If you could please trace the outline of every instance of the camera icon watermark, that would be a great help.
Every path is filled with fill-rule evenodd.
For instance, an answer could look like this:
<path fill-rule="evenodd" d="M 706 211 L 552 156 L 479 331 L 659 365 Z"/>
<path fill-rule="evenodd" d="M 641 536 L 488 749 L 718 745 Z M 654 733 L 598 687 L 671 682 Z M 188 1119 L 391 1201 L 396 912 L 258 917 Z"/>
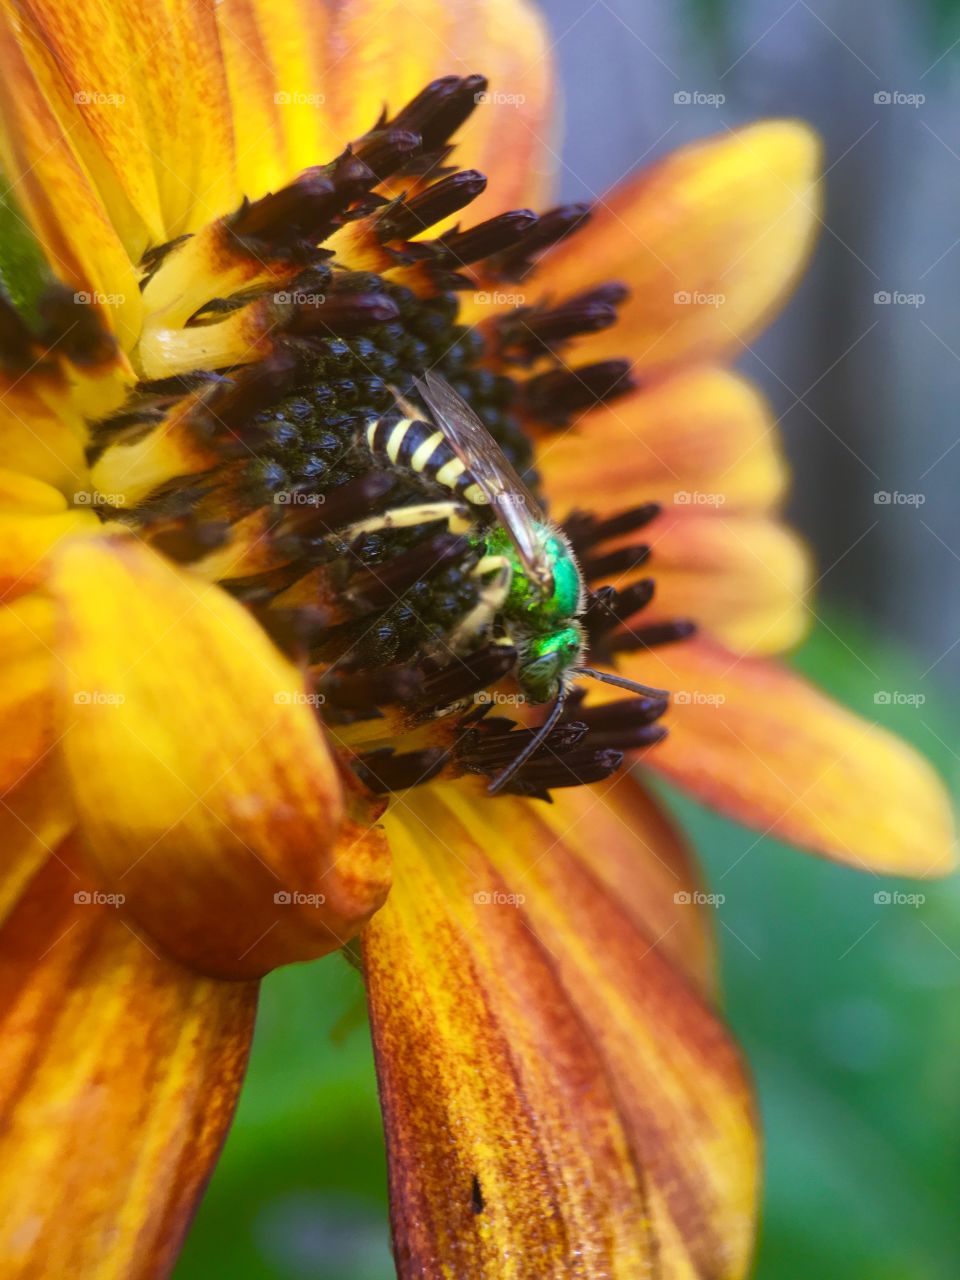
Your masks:
<path fill-rule="evenodd" d="M 872 699 L 875 705 L 886 705 L 920 707 L 926 703 L 927 699 L 924 693 L 893 690 L 876 690 Z"/>
<path fill-rule="evenodd" d="M 305 106 L 317 108 L 326 104 L 326 95 L 322 93 L 294 91 L 276 91 L 273 96 L 274 104 L 282 106 Z"/>
<path fill-rule="evenodd" d="M 111 906 L 115 907 L 122 906 L 127 899 L 123 893 L 108 893 L 98 890 L 79 890 L 74 893 L 73 900 L 76 905 Z"/>
<path fill-rule="evenodd" d="M 918 507 L 924 505 L 926 501 L 926 495 L 922 493 L 909 493 L 898 491 L 876 491 L 873 497 L 874 505 L 911 506 Z"/>
<path fill-rule="evenodd" d="M 325 494 L 301 490 L 281 490 L 274 494 L 273 499 L 274 505 L 306 506 L 322 506 L 325 502 Z"/>
<path fill-rule="evenodd" d="M 126 700 L 125 694 L 118 692 L 110 692 L 99 690 L 79 690 L 74 693 L 73 700 L 74 704 L 80 706 L 122 706 Z"/>
<path fill-rule="evenodd" d="M 473 893 L 473 901 L 475 905 L 514 906 L 522 906 L 526 901 L 526 896 L 521 893 L 509 893 L 498 890 L 481 890 Z"/>
<path fill-rule="evenodd" d="M 481 91 L 474 94 L 474 104 L 479 105 L 503 105 L 515 107 L 524 105 L 527 100 L 526 94 L 512 93 L 500 91 Z"/>
<path fill-rule="evenodd" d="M 673 896 L 674 903 L 678 905 L 713 906 L 722 906 L 726 901 L 726 895 L 719 893 L 706 893 L 698 891 L 678 891 Z"/>
<path fill-rule="evenodd" d="M 926 901 L 925 893 L 912 892 L 908 893 L 896 890 L 878 890 L 873 895 L 873 901 L 875 905 L 889 905 L 918 907 L 924 905 Z"/>
<path fill-rule="evenodd" d="M 714 108 L 718 108 L 726 102 L 726 95 L 718 92 L 705 92 L 697 90 L 675 91 L 672 99 L 675 105 L 707 106 Z"/>
<path fill-rule="evenodd" d="M 726 294 L 716 292 L 710 292 L 699 290 L 678 290 L 674 292 L 673 299 L 675 305 L 688 305 L 718 308 L 726 304 Z"/>
<path fill-rule="evenodd" d="M 306 893 L 294 890 L 279 890 L 274 893 L 273 900 L 276 905 L 309 906 L 314 908 L 323 906 L 326 901 L 325 895 L 317 893 Z"/>
<path fill-rule="evenodd" d="M 885 90 L 875 92 L 873 96 L 873 103 L 878 105 L 908 106 L 915 109 L 925 104 L 926 100 L 926 95 L 922 93 L 910 93 L 897 90 Z"/>
<path fill-rule="evenodd" d="M 274 695 L 274 704 L 287 706 L 296 705 L 310 706 L 315 708 L 324 705 L 326 698 L 322 693 L 308 692 L 301 690 L 277 690 Z"/>
<path fill-rule="evenodd" d="M 893 290 L 879 290 L 874 293 L 873 300 L 875 305 L 906 306 L 916 308 L 924 305 L 926 301 L 926 295 L 919 292 L 908 292 Z"/>

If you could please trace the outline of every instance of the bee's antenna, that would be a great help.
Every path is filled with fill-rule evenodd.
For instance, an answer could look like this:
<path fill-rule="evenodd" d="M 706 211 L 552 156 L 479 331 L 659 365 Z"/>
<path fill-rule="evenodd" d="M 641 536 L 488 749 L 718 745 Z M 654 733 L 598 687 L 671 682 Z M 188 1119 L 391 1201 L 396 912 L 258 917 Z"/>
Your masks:
<path fill-rule="evenodd" d="M 549 736 L 561 717 L 567 696 L 567 687 L 562 684 L 556 700 L 547 718 L 520 752 L 490 784 L 488 788 L 488 794 L 496 795 Z"/>
<path fill-rule="evenodd" d="M 625 689 L 646 697 L 666 699 L 670 697 L 670 691 L 652 687 L 626 678 L 589 668 L 580 667 L 574 670 L 571 674 L 575 676 L 585 676 L 601 682 Z"/>

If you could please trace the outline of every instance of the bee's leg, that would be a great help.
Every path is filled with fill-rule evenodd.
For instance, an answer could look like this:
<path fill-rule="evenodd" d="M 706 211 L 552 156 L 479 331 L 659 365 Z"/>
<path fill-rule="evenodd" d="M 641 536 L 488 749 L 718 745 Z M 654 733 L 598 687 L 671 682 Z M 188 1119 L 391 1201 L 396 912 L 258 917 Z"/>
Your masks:
<path fill-rule="evenodd" d="M 468 531 L 476 521 L 466 504 L 450 501 L 442 501 L 408 506 L 401 506 L 353 524 L 344 529 L 339 536 L 347 541 L 361 534 L 387 529 L 407 528 L 440 520 L 446 521 L 450 532 L 459 534 Z"/>
<path fill-rule="evenodd" d="M 455 650 L 489 625 L 501 610 L 509 594 L 513 573 L 513 566 L 509 558 L 504 556 L 486 555 L 475 565 L 471 576 L 483 578 L 490 574 L 494 575 L 489 581 L 482 584 L 478 601 L 459 623 L 450 638 L 451 647 Z"/>

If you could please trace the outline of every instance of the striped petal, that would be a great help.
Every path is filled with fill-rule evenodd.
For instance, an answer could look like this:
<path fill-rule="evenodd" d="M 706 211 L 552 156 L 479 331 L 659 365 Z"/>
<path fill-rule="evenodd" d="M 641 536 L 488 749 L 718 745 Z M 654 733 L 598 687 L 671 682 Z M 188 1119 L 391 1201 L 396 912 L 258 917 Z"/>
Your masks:
<path fill-rule="evenodd" d="M 167 1275 L 230 1123 L 247 1056 L 256 997 L 255 984 L 219 982 L 198 976 L 157 955 L 125 925 L 114 906 L 96 900 L 96 890 L 52 858 L 0 933 L 0 1204 L 0 1272 L 10 1280 L 67 1275 L 154 1276 Z"/>
<path fill-rule="evenodd" d="M 543 22 L 523 0 L 495 0 L 490 4 L 410 0 L 401 14 L 383 0 L 356 0 L 337 6 L 293 0 L 204 0 L 200 4 L 177 0 L 157 7 L 86 0 L 65 9 L 49 0 L 4 1 L 0 14 L 0 45 L 7 73 L 0 94 L 2 164 L 58 277 L 107 297 L 127 346 L 137 327 L 140 299 L 130 262 L 138 262 L 145 249 L 200 227 L 230 210 L 245 195 L 255 198 L 287 182 L 305 167 L 325 162 L 374 125 L 385 105 L 395 110 L 438 75 L 480 71 L 498 88 L 462 135 L 471 163 L 488 168 L 494 181 L 490 207 L 533 202 L 545 196 L 552 174 L 549 139 L 551 65 Z"/>
<path fill-rule="evenodd" d="M 608 514 L 639 502 L 657 501 L 668 507 L 709 499 L 725 511 L 765 511 L 776 504 L 784 493 L 787 471 L 770 408 L 749 381 L 736 374 L 710 366 L 687 369 L 585 416 L 572 430 L 540 439 L 537 459 L 554 509 L 561 515 L 590 496 L 590 508 Z"/>
<path fill-rule="evenodd" d="M 128 343 L 133 340 L 140 323 L 140 295 L 123 234 L 129 223 L 129 213 L 109 209 L 77 142 L 83 131 L 76 116 L 78 105 L 70 103 L 73 119 L 59 118 L 45 71 L 44 52 L 36 48 L 34 29 L 5 3 L 0 10 L 0 56 L 5 70 L 0 85 L 0 171 L 41 244 L 55 276 L 77 289 L 94 293 Z M 90 23 L 87 39 L 94 38 L 98 24 Z"/>
<path fill-rule="evenodd" d="M 495 90 L 459 134 L 458 159 L 489 174 L 491 190 L 472 207 L 471 219 L 544 198 L 553 172 L 549 152 L 552 67 L 544 24 L 531 5 L 515 0 L 470 1 L 409 0 L 401 10 L 383 0 L 357 0 L 341 5 L 303 4 L 298 0 L 232 0 L 218 7 L 217 18 L 226 62 L 237 141 L 237 186 L 255 196 L 284 183 L 304 168 L 331 158 L 350 140 L 372 128 L 385 107 L 395 111 L 432 80 L 443 75 L 486 74 Z"/>
<path fill-rule="evenodd" d="M 276 651 L 248 612 L 218 588 L 175 570 L 133 538 L 75 542 L 58 558 L 51 590 L 59 606 L 59 663 L 65 703 L 64 752 L 91 861 L 101 884 L 125 895 L 125 911 L 182 960 L 206 972 L 233 977 L 256 976 L 281 963 L 320 955 L 345 943 L 383 901 L 389 883 L 388 854 L 373 811 L 354 801 L 322 734 L 299 673 Z"/>
<path fill-rule="evenodd" d="M 603 204 L 584 233 L 561 246 L 543 262 L 543 276 L 562 296 L 604 279 L 624 280 L 632 290 L 619 324 L 583 343 L 583 355 L 595 359 L 630 353 L 638 370 L 648 374 L 683 362 L 739 353 L 744 341 L 758 329 L 787 294 L 806 260 L 818 219 L 819 145 L 808 127 L 793 121 L 768 121 L 680 149 L 617 190 Z"/>
<path fill-rule="evenodd" d="M 364 934 L 364 954 L 390 1164 L 395 1254 L 400 1276 L 591 1277 L 741 1277 L 746 1272 L 753 1223 L 755 1152 L 749 1093 L 735 1052 L 721 1026 L 676 972 L 658 941 L 620 901 L 610 881 L 592 874 L 585 847 L 597 847 L 594 827 L 582 823 L 566 833 L 559 818 L 520 800 L 475 802 L 461 790 L 433 788 L 409 797 L 388 820 L 397 865 L 391 897 Z M 619 822 L 600 820 L 596 830 L 615 833 Z M 633 837 L 621 827 L 621 845 Z"/>
<path fill-rule="evenodd" d="M 938 875 L 955 866 L 954 833 L 949 798 L 933 770 L 919 755 L 893 735 L 845 710 L 798 676 L 773 662 L 736 656 L 705 639 L 696 639 L 624 658 L 618 669 L 632 677 L 673 691 L 665 722 L 671 731 L 644 761 L 711 807 L 751 827 L 864 869 L 902 875 Z"/>

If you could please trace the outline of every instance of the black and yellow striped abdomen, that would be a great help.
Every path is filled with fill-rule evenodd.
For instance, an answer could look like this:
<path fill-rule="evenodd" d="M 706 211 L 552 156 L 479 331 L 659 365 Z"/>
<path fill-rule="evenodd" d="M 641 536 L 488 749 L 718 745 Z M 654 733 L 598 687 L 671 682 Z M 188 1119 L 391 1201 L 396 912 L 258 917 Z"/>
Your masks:
<path fill-rule="evenodd" d="M 485 505 L 488 501 L 487 496 L 437 428 L 418 419 L 404 418 L 397 420 L 388 416 L 369 424 L 366 430 L 367 445 L 374 456 L 398 467 L 405 467 L 442 486 L 472 505 Z"/>

